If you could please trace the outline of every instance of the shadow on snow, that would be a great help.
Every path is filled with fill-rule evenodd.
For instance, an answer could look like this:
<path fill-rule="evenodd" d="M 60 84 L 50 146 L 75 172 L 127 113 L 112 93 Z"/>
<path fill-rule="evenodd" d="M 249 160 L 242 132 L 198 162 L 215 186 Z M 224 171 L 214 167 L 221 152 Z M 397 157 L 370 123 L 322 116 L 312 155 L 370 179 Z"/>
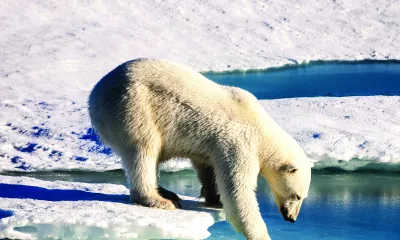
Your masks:
<path fill-rule="evenodd" d="M 48 201 L 93 201 L 116 202 L 130 204 L 129 195 L 119 194 L 110 194 L 98 193 L 90 192 L 82 190 L 64 189 L 49 189 L 41 187 L 24 185 L 10 184 L 0 183 L 0 198 L 29 199 Z M 186 200 L 181 200 L 182 210 L 197 211 L 201 211 L 210 213 L 218 217 L 219 210 L 207 207 L 204 206 L 202 201 Z M 4 217 L 8 216 L 12 213 L 8 211 L 3 213 Z M 0 209 L 0 219 L 2 215 L 2 213 Z"/>
<path fill-rule="evenodd" d="M 114 202 L 129 203 L 129 196 L 121 194 L 107 194 L 90 192 L 81 190 L 61 189 L 50 189 L 34 186 L 21 185 L 9 184 L 0 183 L 0 198 L 13 198 L 26 199 L 26 198 L 38 200 L 51 201 L 78 201 L 82 200 L 87 201 L 99 201 Z"/>

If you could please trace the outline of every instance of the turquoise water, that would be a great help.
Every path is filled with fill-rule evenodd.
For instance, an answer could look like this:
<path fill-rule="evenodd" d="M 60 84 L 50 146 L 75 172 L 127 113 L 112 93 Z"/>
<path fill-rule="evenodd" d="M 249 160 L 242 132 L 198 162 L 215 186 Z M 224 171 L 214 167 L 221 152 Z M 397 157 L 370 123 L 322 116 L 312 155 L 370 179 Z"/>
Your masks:
<path fill-rule="evenodd" d="M 269 229 L 269 233 L 273 239 L 368 239 L 400 239 L 400 174 L 392 172 L 348 172 L 314 171 L 310 189 L 309 196 L 304 202 L 296 223 L 287 222 L 281 216 L 271 196 L 267 185 L 264 179 L 259 178 L 257 197 L 260 205 L 261 213 Z M 98 183 L 108 183 L 125 184 L 125 179 L 122 171 L 101 173 L 69 172 L 58 172 L 30 173 L 22 175 L 45 180 L 59 180 Z M 177 193 L 195 197 L 199 196 L 200 185 L 196 178 L 195 173 L 190 170 L 176 173 L 161 173 L 160 178 L 160 185 Z M 244 239 L 241 235 L 234 232 L 227 222 L 221 222 L 212 226 L 209 230 L 212 234 L 209 239 Z"/>
<path fill-rule="evenodd" d="M 382 62 L 362 62 L 350 63 L 338 62 L 318 63 L 265 71 L 236 72 L 228 73 L 204 73 L 205 76 L 221 84 L 240 87 L 253 93 L 257 98 L 262 99 L 290 98 L 297 97 L 332 96 L 353 96 L 384 95 L 400 95 L 400 62 Z"/>

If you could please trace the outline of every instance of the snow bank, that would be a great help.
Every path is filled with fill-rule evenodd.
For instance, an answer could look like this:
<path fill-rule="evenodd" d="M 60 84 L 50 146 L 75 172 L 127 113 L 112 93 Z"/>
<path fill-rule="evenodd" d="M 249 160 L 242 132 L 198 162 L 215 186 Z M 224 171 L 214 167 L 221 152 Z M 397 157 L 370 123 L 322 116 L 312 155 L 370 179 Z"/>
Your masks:
<path fill-rule="evenodd" d="M 0 209 L 9 215 L 0 215 L 0 238 L 23 239 L 42 239 L 46 238 L 63 239 L 130 239 L 134 238 L 159 239 L 200 239 L 207 238 L 210 234 L 207 230 L 214 222 L 224 220 L 224 215 L 221 211 L 202 207 L 200 202 L 191 197 L 180 196 L 182 200 L 183 210 L 166 210 L 152 209 L 134 205 L 128 203 L 128 189 L 121 185 L 107 184 L 94 184 L 56 181 L 50 182 L 24 177 L 12 177 L 0 176 Z"/>

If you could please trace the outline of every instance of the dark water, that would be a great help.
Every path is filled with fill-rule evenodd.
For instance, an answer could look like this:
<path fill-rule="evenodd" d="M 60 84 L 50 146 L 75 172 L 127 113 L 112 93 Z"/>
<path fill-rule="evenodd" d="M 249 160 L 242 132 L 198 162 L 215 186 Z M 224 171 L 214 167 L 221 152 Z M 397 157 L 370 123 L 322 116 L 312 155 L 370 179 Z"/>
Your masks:
<path fill-rule="evenodd" d="M 269 233 L 273 239 L 383 239 L 400 239 L 400 174 L 388 172 L 346 172 L 314 171 L 308 198 L 304 202 L 300 214 L 296 223 L 286 222 L 281 216 L 271 196 L 267 185 L 264 179 L 260 178 L 257 195 L 262 215 L 269 229 Z M 102 183 L 108 183 L 125 184 L 125 178 L 121 171 L 101 173 L 83 173 L 75 172 L 31 173 L 23 175 L 46 180 L 56 180 Z M 160 177 L 160 184 L 164 187 L 177 193 L 195 197 L 199 195 L 200 186 L 193 171 L 185 171 L 177 173 L 162 173 Z M 221 222 L 216 224 L 209 229 L 212 234 L 209 239 L 244 239 L 241 235 L 234 232 L 227 222 Z"/>
<path fill-rule="evenodd" d="M 221 84 L 240 87 L 249 91 L 254 94 L 257 98 L 262 99 L 290 98 L 297 97 L 334 96 L 358 96 L 381 95 L 400 95 L 400 62 L 368 62 L 346 63 L 341 62 L 323 63 L 315 63 L 307 65 L 264 71 L 239 72 L 227 73 L 204 73 L 205 76 Z"/>

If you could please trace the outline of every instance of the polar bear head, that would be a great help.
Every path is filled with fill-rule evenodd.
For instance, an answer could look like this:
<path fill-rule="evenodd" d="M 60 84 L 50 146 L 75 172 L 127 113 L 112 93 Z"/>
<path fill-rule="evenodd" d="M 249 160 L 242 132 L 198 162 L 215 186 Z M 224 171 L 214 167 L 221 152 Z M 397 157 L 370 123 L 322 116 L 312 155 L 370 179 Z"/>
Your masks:
<path fill-rule="evenodd" d="M 291 222 L 295 222 L 299 213 L 300 208 L 304 199 L 307 197 L 311 179 L 311 170 L 312 164 L 300 147 L 296 143 L 288 148 L 279 148 L 284 151 L 275 151 L 267 163 L 262 166 L 261 173 L 266 180 L 274 196 L 275 201 L 284 219 Z"/>

